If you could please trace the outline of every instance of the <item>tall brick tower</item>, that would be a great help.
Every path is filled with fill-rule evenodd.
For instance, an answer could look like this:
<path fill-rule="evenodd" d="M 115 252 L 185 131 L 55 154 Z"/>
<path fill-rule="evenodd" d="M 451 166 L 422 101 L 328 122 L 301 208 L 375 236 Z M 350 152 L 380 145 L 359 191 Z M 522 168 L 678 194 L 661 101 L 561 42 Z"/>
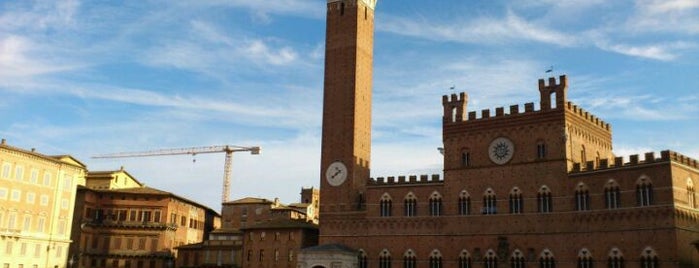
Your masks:
<path fill-rule="evenodd" d="M 342 213 L 362 211 L 366 184 L 370 174 L 372 74 L 374 17 L 374 10 L 377 0 L 328 0 L 327 5 L 326 49 L 325 59 L 323 124 L 321 162 L 321 221 L 331 224 L 333 217 Z"/>

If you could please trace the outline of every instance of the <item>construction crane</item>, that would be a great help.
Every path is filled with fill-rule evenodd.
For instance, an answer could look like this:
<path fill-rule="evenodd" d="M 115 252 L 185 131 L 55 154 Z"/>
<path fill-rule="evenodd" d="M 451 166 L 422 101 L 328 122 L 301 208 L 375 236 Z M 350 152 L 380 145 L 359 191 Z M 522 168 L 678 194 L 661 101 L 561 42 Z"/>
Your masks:
<path fill-rule="evenodd" d="M 164 149 L 139 152 L 125 152 L 99 155 L 91 157 L 96 159 L 117 158 L 149 157 L 152 156 L 177 155 L 190 155 L 194 156 L 198 154 L 215 153 L 225 153 L 224 175 L 223 179 L 222 200 L 223 203 L 229 201 L 231 175 L 232 157 L 234 152 L 240 152 L 249 151 L 251 154 L 256 155 L 260 154 L 261 150 L 260 146 L 247 147 L 227 145 L 221 145 L 219 146 L 210 146 L 186 148 Z"/>

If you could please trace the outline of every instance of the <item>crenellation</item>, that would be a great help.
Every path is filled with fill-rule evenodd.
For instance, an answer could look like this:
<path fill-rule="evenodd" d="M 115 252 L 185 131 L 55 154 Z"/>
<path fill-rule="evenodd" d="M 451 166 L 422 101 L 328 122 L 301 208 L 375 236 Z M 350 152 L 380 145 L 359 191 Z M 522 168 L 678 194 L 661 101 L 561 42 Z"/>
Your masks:
<path fill-rule="evenodd" d="M 509 110 L 510 115 L 515 115 L 519 114 L 519 105 L 511 105 L 510 108 L 510 112 Z"/>
<path fill-rule="evenodd" d="M 397 181 L 395 176 L 381 177 L 374 178 L 370 178 L 369 181 L 371 185 L 401 185 L 420 184 L 439 183 L 444 182 L 439 174 L 423 174 L 419 175 L 399 176 Z"/>
<path fill-rule="evenodd" d="M 644 161 L 640 161 L 638 154 L 629 155 L 629 162 L 624 162 L 624 157 L 618 156 L 613 159 L 614 163 L 611 166 L 608 159 L 600 159 L 598 166 L 595 167 L 594 161 L 588 161 L 584 163 L 573 163 L 572 167 L 570 171 L 572 173 L 595 171 L 605 169 L 609 169 L 644 165 L 662 162 L 675 162 L 694 168 L 699 168 L 699 164 L 696 159 L 693 159 L 684 155 L 668 150 L 660 151 L 660 157 L 656 158 L 655 152 L 647 152 L 643 154 L 644 158 Z"/>
<path fill-rule="evenodd" d="M 555 77 L 550 77 L 548 80 L 548 85 L 546 84 L 544 79 L 539 79 L 538 83 L 540 94 L 540 106 L 542 111 L 546 111 L 550 110 L 555 109 L 559 109 L 565 105 L 567 97 L 566 98 L 568 84 L 567 81 L 567 77 L 564 75 L 560 75 L 558 83 Z M 555 95 L 555 108 L 553 108 L 551 101 L 551 95 Z"/>
<path fill-rule="evenodd" d="M 535 112 L 534 111 L 534 103 L 532 102 L 528 102 L 530 103 L 525 103 L 525 113 Z"/>
<path fill-rule="evenodd" d="M 477 119 L 477 115 L 475 111 L 472 111 L 468 113 L 468 120 L 475 120 Z"/>
<path fill-rule="evenodd" d="M 490 118 L 490 110 L 488 109 L 484 109 L 481 111 L 482 117 L 481 115 L 481 119 L 485 119 Z"/>
<path fill-rule="evenodd" d="M 635 165 L 639 163 L 639 156 L 638 154 L 634 154 L 629 156 L 629 163 L 626 164 Z"/>
<path fill-rule="evenodd" d="M 500 117 L 504 115 L 504 107 L 498 107 L 495 109 L 496 113 L 496 117 Z"/>

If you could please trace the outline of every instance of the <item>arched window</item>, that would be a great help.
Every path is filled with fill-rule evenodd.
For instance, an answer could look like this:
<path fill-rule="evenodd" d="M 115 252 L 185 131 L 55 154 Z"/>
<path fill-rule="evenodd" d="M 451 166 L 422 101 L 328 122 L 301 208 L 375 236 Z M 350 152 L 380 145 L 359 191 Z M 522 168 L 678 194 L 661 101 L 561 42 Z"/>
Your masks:
<path fill-rule="evenodd" d="M 415 196 L 412 192 L 411 192 L 406 195 L 406 196 L 404 200 L 404 216 L 411 217 L 416 216 L 417 208 L 417 200 Z"/>
<path fill-rule="evenodd" d="M 387 249 L 383 249 L 379 256 L 379 268 L 391 268 L 391 256 L 390 252 Z"/>
<path fill-rule="evenodd" d="M 494 192 L 491 188 L 489 188 L 484 192 L 482 214 L 497 214 L 496 200 L 496 196 Z"/>
<path fill-rule="evenodd" d="M 459 255 L 458 264 L 458 268 L 472 268 L 472 259 L 470 253 L 466 250 L 462 250 L 462 251 Z"/>
<path fill-rule="evenodd" d="M 618 183 L 614 180 L 610 179 L 605 186 L 604 192 L 605 200 L 605 208 L 610 209 L 615 209 L 620 207 L 620 192 Z"/>
<path fill-rule="evenodd" d="M 416 256 L 413 250 L 409 249 L 404 253 L 403 260 L 403 264 L 404 262 L 403 268 L 416 268 Z"/>
<path fill-rule="evenodd" d="M 513 268 L 524 268 L 525 266 L 525 260 L 524 256 L 521 252 L 520 250 L 515 250 L 510 258 L 510 267 Z"/>
<path fill-rule="evenodd" d="M 640 260 L 641 268 L 655 268 L 659 267 L 659 261 L 656 252 L 650 247 L 646 247 L 642 252 Z"/>
<path fill-rule="evenodd" d="M 618 248 L 614 248 L 610 251 L 608 259 L 608 267 L 611 268 L 623 268 L 624 266 L 624 260 L 623 256 L 621 252 Z"/>
<path fill-rule="evenodd" d="M 433 216 L 437 216 L 442 215 L 442 197 L 439 193 L 435 191 L 430 196 L 429 202 L 430 210 L 430 215 Z"/>
<path fill-rule="evenodd" d="M 367 256 L 365 251 L 361 249 L 360 248 L 358 255 L 358 268 L 367 268 Z"/>
<path fill-rule="evenodd" d="M 688 178 L 687 181 L 687 200 L 688 206 L 692 208 L 696 208 L 695 195 L 695 191 L 693 186 L 693 182 L 691 178 Z"/>
<path fill-rule="evenodd" d="M 653 204 L 653 196 L 652 183 L 649 177 L 644 175 L 637 180 L 636 187 L 636 194 L 637 206 L 649 206 Z"/>
<path fill-rule="evenodd" d="M 539 260 L 540 268 L 556 268 L 554 255 L 552 253 L 549 249 L 544 249 L 540 255 Z"/>
<path fill-rule="evenodd" d="M 467 191 L 463 190 L 459 195 L 458 206 L 459 215 L 469 215 L 470 213 L 470 196 Z"/>
<path fill-rule="evenodd" d="M 510 192 L 509 197 L 509 209 L 511 214 L 521 214 L 523 211 L 523 201 L 521 192 L 518 187 L 514 187 Z"/>
<path fill-rule="evenodd" d="M 581 146 L 581 151 L 580 155 L 581 159 L 581 164 L 582 166 L 586 166 L 586 162 L 587 162 L 585 146 L 583 146 L 585 145 Z"/>
<path fill-rule="evenodd" d="M 497 265 L 498 261 L 496 253 L 491 249 L 489 249 L 486 253 L 483 258 L 484 267 L 487 268 L 497 268 Z"/>
<path fill-rule="evenodd" d="M 589 250 L 585 248 L 584 248 L 582 249 L 581 249 L 578 255 L 578 268 L 593 268 L 593 259 L 591 254 Z"/>
<path fill-rule="evenodd" d="M 546 186 L 544 184 L 539 190 L 537 194 L 537 206 L 538 212 L 543 213 L 548 213 L 552 212 L 552 198 L 550 189 Z"/>
<path fill-rule="evenodd" d="M 442 256 L 438 249 L 437 251 L 436 249 L 434 250 L 433 250 L 430 256 L 429 263 L 429 268 L 442 268 Z"/>
<path fill-rule="evenodd" d="M 575 209 L 578 211 L 585 211 L 590 210 L 590 203 L 589 190 L 587 186 L 583 183 L 581 182 L 577 185 L 575 193 Z"/>
<path fill-rule="evenodd" d="M 391 197 L 388 193 L 384 193 L 381 198 L 380 203 L 380 216 L 383 217 L 388 217 L 392 216 L 392 201 Z"/>

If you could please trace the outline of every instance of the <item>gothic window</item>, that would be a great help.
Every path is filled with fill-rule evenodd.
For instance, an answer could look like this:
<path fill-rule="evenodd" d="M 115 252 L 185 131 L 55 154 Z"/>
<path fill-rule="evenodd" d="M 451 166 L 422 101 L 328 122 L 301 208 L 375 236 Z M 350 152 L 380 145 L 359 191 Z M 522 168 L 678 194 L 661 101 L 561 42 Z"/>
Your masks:
<path fill-rule="evenodd" d="M 540 268 L 555 268 L 556 266 L 554 257 L 552 253 L 549 249 L 544 249 L 540 255 L 539 260 Z"/>
<path fill-rule="evenodd" d="M 604 190 L 605 204 L 605 208 L 610 209 L 615 209 L 620 207 L 620 200 L 621 202 L 619 186 L 617 182 L 613 180 L 609 180 L 606 185 Z"/>
<path fill-rule="evenodd" d="M 379 268 L 391 268 L 391 256 L 387 249 L 385 249 L 380 253 L 379 258 Z"/>
<path fill-rule="evenodd" d="M 460 253 L 458 261 L 458 268 L 472 268 L 472 261 L 470 253 L 466 250 L 464 250 Z"/>
<path fill-rule="evenodd" d="M 537 142 L 537 159 L 545 159 L 547 154 L 546 145 L 544 142 L 540 140 L 540 141 Z"/>
<path fill-rule="evenodd" d="M 656 252 L 650 247 L 646 247 L 642 252 L 640 260 L 641 268 L 655 268 L 659 267 L 659 261 Z"/>
<path fill-rule="evenodd" d="M 580 153 L 581 159 L 581 164 L 582 166 L 586 166 L 587 158 L 586 160 L 586 155 L 585 146 L 583 146 L 585 145 L 581 146 L 581 155 Z"/>
<path fill-rule="evenodd" d="M 496 253 L 491 249 L 489 249 L 483 258 L 484 267 L 487 268 L 497 268 L 497 265 L 498 261 Z"/>
<path fill-rule="evenodd" d="M 592 256 L 589 250 L 585 248 L 584 248 L 582 249 L 581 249 L 578 255 L 578 263 L 577 267 L 580 268 L 593 268 L 593 261 Z"/>
<path fill-rule="evenodd" d="M 509 197 L 509 209 L 511 214 L 521 214 L 523 211 L 523 201 L 521 191 L 516 187 L 511 190 Z"/>
<path fill-rule="evenodd" d="M 403 260 L 403 264 L 404 262 L 403 268 L 416 268 L 416 257 L 414 252 L 410 249 L 404 253 Z"/>
<path fill-rule="evenodd" d="M 538 212 L 544 213 L 548 213 L 552 212 L 552 199 L 551 192 L 547 186 L 542 186 L 537 194 L 537 206 Z"/>
<path fill-rule="evenodd" d="M 652 205 L 653 201 L 653 195 L 652 184 L 650 180 L 647 176 L 643 175 L 638 179 L 636 187 L 636 197 L 638 206 L 648 206 Z"/>
<path fill-rule="evenodd" d="M 405 211 L 404 212 L 404 216 L 411 217 L 416 216 L 417 208 L 417 200 L 413 193 L 411 192 L 406 195 L 406 196 L 404 200 L 404 207 Z"/>
<path fill-rule="evenodd" d="M 471 166 L 471 162 L 470 153 L 468 149 L 463 149 L 461 155 L 461 166 L 463 167 L 467 167 Z"/>
<path fill-rule="evenodd" d="M 690 208 L 696 208 L 695 195 L 695 191 L 693 186 L 693 182 L 691 178 L 688 178 L 687 181 L 687 202 Z"/>
<path fill-rule="evenodd" d="M 390 217 L 392 214 L 392 202 L 391 197 L 388 193 L 384 193 L 381 198 L 380 203 L 380 216 L 383 217 Z"/>
<path fill-rule="evenodd" d="M 512 255 L 510 259 L 510 267 L 513 268 L 524 268 L 525 266 L 525 260 L 524 256 L 521 252 L 520 250 L 515 250 Z"/>
<path fill-rule="evenodd" d="M 458 206 L 459 215 L 469 215 L 470 213 L 470 196 L 467 191 L 466 192 L 465 190 L 460 193 L 458 203 L 459 208 Z"/>
<path fill-rule="evenodd" d="M 441 254 L 437 249 L 433 250 L 430 256 L 429 263 L 429 268 L 442 268 L 442 256 Z"/>
<path fill-rule="evenodd" d="M 590 203 L 589 190 L 587 186 L 583 183 L 581 181 L 576 188 L 575 195 L 575 207 L 576 211 L 585 211 L 590 210 Z"/>
<path fill-rule="evenodd" d="M 367 258 L 366 253 L 364 250 L 360 249 L 359 251 L 358 258 L 358 268 L 367 268 Z"/>
<path fill-rule="evenodd" d="M 494 192 L 491 188 L 488 188 L 484 194 L 483 200 L 483 205 L 482 214 L 497 214 L 496 200 L 496 196 Z"/>
<path fill-rule="evenodd" d="M 610 252 L 609 254 L 608 261 L 608 267 L 611 268 L 623 268 L 624 266 L 624 259 L 622 253 L 617 248 L 613 248 Z"/>
<path fill-rule="evenodd" d="M 430 208 L 430 215 L 433 216 L 437 216 L 442 215 L 442 196 L 436 191 L 431 194 L 429 202 Z"/>

